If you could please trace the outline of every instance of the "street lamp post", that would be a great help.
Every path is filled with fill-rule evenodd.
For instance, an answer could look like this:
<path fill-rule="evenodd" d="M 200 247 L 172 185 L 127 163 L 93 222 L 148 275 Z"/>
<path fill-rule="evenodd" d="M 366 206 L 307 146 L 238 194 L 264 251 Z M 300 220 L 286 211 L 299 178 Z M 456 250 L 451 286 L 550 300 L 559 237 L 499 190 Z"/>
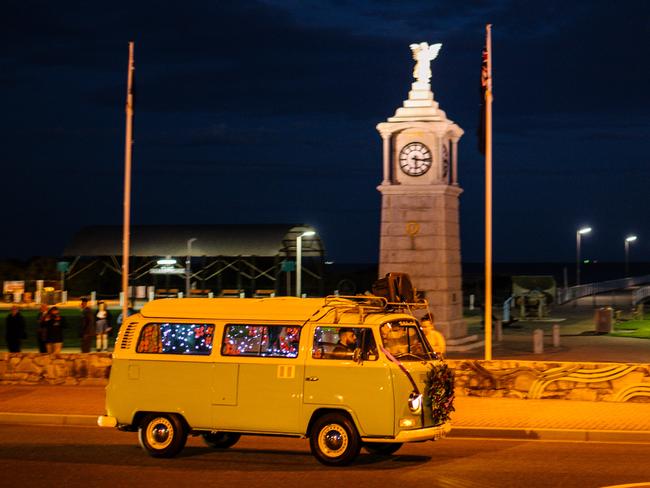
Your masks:
<path fill-rule="evenodd" d="M 630 243 L 635 241 L 637 240 L 637 236 L 636 235 L 632 235 L 625 238 L 625 277 L 629 277 L 629 247 Z"/>
<path fill-rule="evenodd" d="M 580 286 L 580 258 L 581 240 L 581 236 L 584 234 L 590 233 L 592 229 L 589 227 L 579 229 L 576 233 L 576 286 Z"/>
<path fill-rule="evenodd" d="M 191 269 L 191 263 L 192 243 L 198 239 L 196 238 L 191 238 L 187 240 L 187 246 L 186 269 L 185 273 L 186 277 L 186 285 L 185 289 L 186 297 L 189 298 L 190 296 L 190 291 Z"/>
<path fill-rule="evenodd" d="M 296 241 L 296 296 L 300 298 L 301 296 L 302 267 L 302 238 L 305 237 L 314 236 L 316 231 L 305 231 L 297 236 Z"/>

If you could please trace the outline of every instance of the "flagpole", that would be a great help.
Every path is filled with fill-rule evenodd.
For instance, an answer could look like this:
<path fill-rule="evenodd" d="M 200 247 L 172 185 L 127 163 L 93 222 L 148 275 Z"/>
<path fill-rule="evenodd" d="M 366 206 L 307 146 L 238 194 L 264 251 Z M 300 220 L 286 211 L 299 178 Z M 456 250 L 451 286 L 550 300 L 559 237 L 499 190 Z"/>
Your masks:
<path fill-rule="evenodd" d="M 485 92 L 485 173 L 485 282 L 485 305 L 484 309 L 485 339 L 485 361 L 492 360 L 492 87 L 491 52 L 491 24 L 486 24 L 486 30 L 487 72 L 487 86 Z"/>
<path fill-rule="evenodd" d="M 133 117 L 133 89 L 134 61 L 134 42 L 129 42 L 129 56 L 127 80 L 126 123 L 125 151 L 124 189 L 123 212 L 123 239 L 122 262 L 122 322 L 125 323 L 128 313 L 128 293 L 129 271 L 130 243 L 130 208 L 131 186 L 131 176 Z"/>

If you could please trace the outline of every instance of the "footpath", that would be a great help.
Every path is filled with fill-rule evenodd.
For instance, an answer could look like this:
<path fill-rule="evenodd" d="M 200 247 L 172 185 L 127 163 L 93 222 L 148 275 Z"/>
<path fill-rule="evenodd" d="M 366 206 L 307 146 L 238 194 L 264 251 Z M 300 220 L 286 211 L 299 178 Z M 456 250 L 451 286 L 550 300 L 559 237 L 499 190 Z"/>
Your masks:
<path fill-rule="evenodd" d="M 527 400 L 492 398 L 457 397 L 455 403 L 456 410 L 452 415 L 452 437 L 498 438 L 528 440 L 548 440 L 634 442 L 650 443 L 650 403 L 585 402 L 560 400 Z M 16 386 L 1 385 L 0 390 L 0 423 L 84 426 L 97 426 L 97 417 L 105 413 L 104 407 L 105 391 L 103 387 L 91 386 Z"/>

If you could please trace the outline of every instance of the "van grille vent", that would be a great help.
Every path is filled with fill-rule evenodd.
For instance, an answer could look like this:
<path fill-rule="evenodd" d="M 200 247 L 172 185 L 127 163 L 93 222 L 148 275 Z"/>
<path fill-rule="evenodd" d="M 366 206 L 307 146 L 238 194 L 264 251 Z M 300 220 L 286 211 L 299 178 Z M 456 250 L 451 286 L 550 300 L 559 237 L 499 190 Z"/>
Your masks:
<path fill-rule="evenodd" d="M 120 345 L 121 349 L 129 349 L 131 345 L 135 331 L 135 327 L 136 323 L 129 323 L 124 330 L 122 340 Z"/>

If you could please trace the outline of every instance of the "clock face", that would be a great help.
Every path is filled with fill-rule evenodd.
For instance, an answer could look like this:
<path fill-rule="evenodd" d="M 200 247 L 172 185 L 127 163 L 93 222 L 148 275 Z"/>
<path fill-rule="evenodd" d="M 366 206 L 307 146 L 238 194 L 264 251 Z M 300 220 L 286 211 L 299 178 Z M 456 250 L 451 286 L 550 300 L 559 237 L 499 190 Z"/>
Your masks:
<path fill-rule="evenodd" d="M 399 164 L 402 171 L 409 176 L 420 176 L 426 173 L 430 168 L 432 164 L 432 156 L 430 150 L 423 144 L 419 142 L 412 142 L 403 147 L 399 155 Z"/>

